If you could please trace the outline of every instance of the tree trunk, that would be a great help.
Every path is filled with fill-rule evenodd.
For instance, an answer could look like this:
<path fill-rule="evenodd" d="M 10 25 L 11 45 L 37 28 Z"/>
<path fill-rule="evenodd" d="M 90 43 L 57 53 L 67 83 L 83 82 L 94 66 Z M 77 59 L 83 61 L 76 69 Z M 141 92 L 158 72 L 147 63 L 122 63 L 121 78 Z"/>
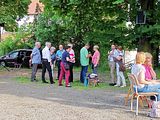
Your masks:
<path fill-rule="evenodd" d="M 144 37 L 140 39 L 139 42 L 138 51 L 141 52 L 147 52 L 151 53 L 152 50 L 151 49 L 150 39 L 146 37 Z"/>

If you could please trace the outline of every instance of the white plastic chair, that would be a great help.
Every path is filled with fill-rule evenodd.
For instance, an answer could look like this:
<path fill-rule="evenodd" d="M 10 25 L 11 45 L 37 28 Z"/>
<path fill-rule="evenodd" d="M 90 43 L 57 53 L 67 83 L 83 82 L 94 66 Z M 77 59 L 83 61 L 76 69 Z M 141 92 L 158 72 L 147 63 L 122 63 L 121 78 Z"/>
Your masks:
<path fill-rule="evenodd" d="M 132 86 L 131 89 L 132 94 L 131 97 L 131 111 L 133 111 L 133 101 L 134 97 L 138 98 L 136 100 L 136 115 L 138 115 L 139 100 L 139 97 L 143 97 L 154 96 L 156 101 L 157 101 L 157 97 L 158 93 L 154 92 L 144 92 L 146 93 L 142 92 L 138 92 L 137 87 L 139 84 L 138 80 L 136 78 L 133 74 L 128 74 L 128 77 L 130 81 L 130 85 Z M 135 87 L 135 92 L 134 90 Z"/>

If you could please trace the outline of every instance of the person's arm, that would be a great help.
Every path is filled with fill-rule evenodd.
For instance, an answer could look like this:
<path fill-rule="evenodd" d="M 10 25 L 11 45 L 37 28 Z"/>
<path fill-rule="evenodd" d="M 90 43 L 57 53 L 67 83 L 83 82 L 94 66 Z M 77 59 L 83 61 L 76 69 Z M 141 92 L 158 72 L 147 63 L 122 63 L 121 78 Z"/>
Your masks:
<path fill-rule="evenodd" d="M 147 81 L 145 79 L 145 71 L 141 71 L 138 77 L 140 85 L 141 84 L 151 84 L 153 82 Z"/>
<path fill-rule="evenodd" d="M 50 65 L 52 65 L 51 56 L 51 55 L 49 50 L 46 51 L 46 56 L 48 60 L 49 63 L 50 61 Z"/>
<path fill-rule="evenodd" d="M 113 49 L 112 51 L 108 52 L 108 54 L 109 56 L 114 54 L 114 53 Z"/>
<path fill-rule="evenodd" d="M 38 53 L 37 50 L 38 49 L 33 49 L 32 52 L 32 57 L 36 55 Z"/>
<path fill-rule="evenodd" d="M 70 58 L 68 57 L 66 57 L 66 61 L 70 61 Z"/>
<path fill-rule="evenodd" d="M 32 52 L 30 55 L 30 59 L 32 59 Z"/>
<path fill-rule="evenodd" d="M 86 58 L 90 58 L 92 56 L 90 52 L 89 54 L 87 49 L 85 52 L 85 54 Z"/>
<path fill-rule="evenodd" d="M 150 67 L 150 72 L 153 79 L 156 79 L 156 74 L 152 67 Z"/>
<path fill-rule="evenodd" d="M 71 59 L 70 58 L 70 54 L 68 52 L 66 56 L 66 61 L 71 62 L 73 60 Z"/>
<path fill-rule="evenodd" d="M 122 58 L 122 56 L 117 56 L 116 58 L 117 60 L 121 60 Z"/>
<path fill-rule="evenodd" d="M 59 60 L 60 59 L 59 54 L 59 49 L 56 53 L 56 59 Z"/>
<path fill-rule="evenodd" d="M 139 77 L 139 83 L 142 84 L 158 84 L 160 83 L 154 80 L 149 81 L 145 80 L 145 72 L 143 71 L 141 71 Z"/>

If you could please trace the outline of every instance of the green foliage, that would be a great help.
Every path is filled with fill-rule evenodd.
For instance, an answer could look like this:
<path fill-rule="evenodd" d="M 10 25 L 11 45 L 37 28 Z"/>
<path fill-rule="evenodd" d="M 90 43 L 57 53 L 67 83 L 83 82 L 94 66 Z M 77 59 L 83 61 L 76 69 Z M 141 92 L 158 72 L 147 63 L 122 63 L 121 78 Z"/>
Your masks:
<path fill-rule="evenodd" d="M 17 33 L 13 33 L 15 34 L 11 35 L 4 40 L 5 41 L 0 42 L 0 49 L 1 47 L 0 55 L 3 55 L 13 50 L 27 48 L 31 48 L 32 46 L 32 42 L 29 41 L 29 39 L 26 39 L 30 34 L 23 32 L 19 32 Z"/>
<path fill-rule="evenodd" d="M 64 0 L 66 1 L 58 0 L 40 0 L 45 6 L 45 11 L 39 16 L 37 21 L 35 24 L 35 28 L 34 32 L 37 39 L 42 42 L 42 44 L 46 41 L 51 41 L 55 47 L 59 44 L 65 44 L 69 42 L 73 43 L 76 48 L 76 55 L 79 56 L 79 51 L 85 42 L 90 42 L 92 46 L 96 44 L 100 45 L 100 50 L 102 54 L 101 61 L 102 65 L 106 64 L 106 60 L 107 52 L 110 48 L 110 44 L 115 43 L 121 45 L 125 48 L 133 48 L 137 47 L 141 48 L 142 43 L 139 43 L 140 38 L 144 36 L 150 36 L 149 44 L 155 44 L 154 48 L 160 44 L 158 40 L 160 32 L 159 26 L 160 20 L 160 5 L 156 1 L 155 10 L 147 10 L 147 17 L 152 18 L 151 21 L 156 21 L 156 24 L 152 26 L 150 25 L 142 25 L 140 26 L 135 24 L 136 15 L 139 8 L 136 0 L 129 1 L 127 0 Z M 128 15 L 129 17 L 135 28 L 129 29 L 126 26 L 126 22 L 128 19 Z M 128 13 L 128 2 L 131 7 L 129 14 Z"/>
<path fill-rule="evenodd" d="M 79 54 L 80 48 L 85 44 L 83 43 L 89 42 L 93 45 L 98 44 L 100 47 L 102 51 L 102 62 L 105 63 L 106 61 L 106 54 L 110 47 L 109 47 L 111 43 L 116 43 L 121 44 L 126 46 L 131 43 L 128 39 L 124 39 L 126 34 L 128 30 L 125 26 L 125 22 L 126 14 L 125 10 L 126 6 L 124 3 L 124 9 L 121 9 L 121 7 L 119 7 L 119 4 L 123 4 L 124 0 L 108 0 L 110 1 L 102 0 L 94 0 L 90 1 L 86 0 L 70 0 L 66 1 L 56 0 L 49 1 L 51 0 L 41 0 L 45 5 L 45 11 L 41 15 L 40 14 L 36 23 L 34 32 L 37 39 L 42 42 L 42 44 L 47 41 L 51 41 L 55 47 L 59 44 L 65 44 L 69 42 L 73 43 L 76 48 L 76 55 L 79 56 Z M 79 61 L 78 58 L 77 61 Z"/>
<path fill-rule="evenodd" d="M 30 1 L 31 0 L 1 0 L 0 3 L 0 23 L 5 23 L 5 29 L 9 31 L 13 31 L 17 30 L 17 25 L 15 19 L 16 21 L 17 17 L 22 18 L 24 14 L 27 14 L 28 5 Z"/>

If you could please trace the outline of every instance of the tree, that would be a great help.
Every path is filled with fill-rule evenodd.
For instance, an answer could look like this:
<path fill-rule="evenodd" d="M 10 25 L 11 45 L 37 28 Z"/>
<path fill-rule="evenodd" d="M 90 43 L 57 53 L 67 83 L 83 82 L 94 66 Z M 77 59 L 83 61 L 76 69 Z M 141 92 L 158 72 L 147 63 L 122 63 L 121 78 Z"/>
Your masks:
<path fill-rule="evenodd" d="M 17 28 L 16 19 L 19 18 L 19 19 L 23 17 L 25 13 L 26 15 L 27 13 L 28 5 L 30 1 L 31 0 L 1 0 L 0 3 L 0 23 L 5 23 L 5 29 L 9 31 L 13 31 L 17 30 Z"/>
<path fill-rule="evenodd" d="M 123 46 L 126 48 L 134 48 L 136 47 L 141 48 L 145 51 L 149 51 L 147 46 L 154 43 L 156 49 L 160 42 L 156 39 L 160 37 L 159 35 L 160 9 L 158 0 L 156 0 L 155 9 L 147 12 L 148 16 L 151 16 L 157 22 L 153 25 L 147 25 L 149 24 L 139 26 L 135 24 L 137 13 L 138 8 L 136 0 L 128 1 L 130 0 L 41 0 L 45 7 L 45 11 L 40 15 L 36 24 L 35 31 L 35 36 L 43 42 L 50 41 L 56 45 L 60 43 L 64 43 L 71 42 L 75 44 L 78 55 L 80 47 L 82 47 L 83 43 L 91 41 L 92 44 L 98 44 L 103 52 L 102 57 L 102 61 L 105 61 L 107 52 L 111 43 L 115 43 Z M 128 17 L 135 27 L 129 30 L 126 26 L 126 22 L 128 21 Z M 142 47 L 143 41 L 141 38 L 150 39 L 144 48 Z M 128 14 L 128 4 L 130 4 L 131 8 Z M 153 17 L 153 12 L 156 13 Z M 150 36 L 145 38 L 144 36 Z"/>

